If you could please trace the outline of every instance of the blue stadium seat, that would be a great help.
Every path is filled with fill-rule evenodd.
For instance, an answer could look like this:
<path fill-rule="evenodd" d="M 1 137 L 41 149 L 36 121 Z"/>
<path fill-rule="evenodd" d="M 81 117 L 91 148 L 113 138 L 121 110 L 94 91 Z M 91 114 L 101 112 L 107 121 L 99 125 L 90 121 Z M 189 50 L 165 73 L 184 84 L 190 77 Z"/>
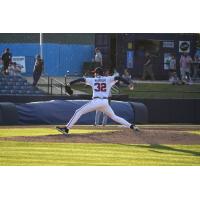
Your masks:
<path fill-rule="evenodd" d="M 6 85 L 5 84 L 4 89 L 9 90 L 13 88 L 12 84 L 11 86 Z"/>
<path fill-rule="evenodd" d="M 13 88 L 14 90 L 18 90 L 21 89 L 21 86 L 17 85 L 14 85 Z"/>
<path fill-rule="evenodd" d="M 26 89 L 31 90 L 31 88 L 34 86 L 30 85 L 26 85 L 28 86 L 22 86 L 20 87 L 25 87 Z"/>
<path fill-rule="evenodd" d="M 32 94 L 32 91 L 28 90 L 26 90 L 26 94 Z"/>
<path fill-rule="evenodd" d="M 18 90 L 18 94 L 24 94 L 26 92 L 23 90 Z"/>
<path fill-rule="evenodd" d="M 12 82 L 16 81 L 15 80 L 12 76 L 11 78 L 8 78 L 7 81 Z"/>
<path fill-rule="evenodd" d="M 10 94 L 15 94 L 15 90 L 10 90 Z"/>
<path fill-rule="evenodd" d="M 16 87 L 17 86 L 21 86 L 23 84 L 19 82 L 15 82 Z"/>
<path fill-rule="evenodd" d="M 6 81 L 6 78 L 1 77 L 0 80 L 0 82 Z"/>
<path fill-rule="evenodd" d="M 30 83 L 25 82 L 21 83 L 26 86 L 31 84 L 28 84 Z"/>
<path fill-rule="evenodd" d="M 7 90 L 3 89 L 5 90 L 0 90 L 0 94 L 9 94 L 10 92 L 9 91 L 11 90 Z"/>
<path fill-rule="evenodd" d="M 28 88 L 25 86 L 19 86 L 21 90 L 26 90 Z"/>
<path fill-rule="evenodd" d="M 6 82 L 1 82 L 1 84 L 0 85 L 3 86 L 7 85 Z"/>
<path fill-rule="evenodd" d="M 44 94 L 42 91 L 38 90 L 34 91 L 35 94 Z"/>
<path fill-rule="evenodd" d="M 11 82 L 6 82 L 8 83 L 4 83 L 7 84 L 9 86 L 11 86 L 15 83 Z"/>
<path fill-rule="evenodd" d="M 18 76 L 2 76 L 0 73 L 0 95 L 13 95 L 11 96 L 20 95 L 40 95 L 45 93 L 37 88 L 34 88 L 31 83 L 28 83 L 27 80 L 22 77 Z"/>

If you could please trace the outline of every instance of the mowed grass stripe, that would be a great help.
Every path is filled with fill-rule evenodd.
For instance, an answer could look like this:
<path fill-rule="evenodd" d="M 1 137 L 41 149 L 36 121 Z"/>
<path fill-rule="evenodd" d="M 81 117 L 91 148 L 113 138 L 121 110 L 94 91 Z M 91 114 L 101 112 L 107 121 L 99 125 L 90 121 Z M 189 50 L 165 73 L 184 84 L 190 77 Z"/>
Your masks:
<path fill-rule="evenodd" d="M 37 150 L 39 147 L 41 150 L 56 151 L 64 151 L 68 150 L 73 151 L 82 151 L 80 150 L 87 151 L 87 150 L 94 151 L 101 151 L 105 154 L 105 149 L 109 149 L 111 146 L 113 151 L 120 153 L 124 153 L 129 152 L 129 151 L 134 149 L 133 154 L 134 152 L 138 153 L 141 151 L 160 151 L 160 153 L 165 152 L 165 151 L 171 154 L 172 152 L 177 151 L 179 155 L 180 154 L 184 146 L 186 148 L 189 146 L 191 151 L 192 149 L 196 150 L 199 145 L 173 145 L 175 147 L 170 150 L 170 146 L 169 148 L 167 147 L 171 145 L 159 145 L 158 147 L 149 145 L 135 145 L 127 144 L 129 145 L 123 144 L 95 144 L 96 145 L 89 143 L 86 144 L 82 143 L 35 143 L 37 142 L 29 143 L 24 142 L 6 141 L 0 141 L 1 148 L 9 149 L 13 149 L 14 151 L 23 150 L 25 151 L 30 149 L 30 145 L 31 147 L 31 151 L 33 150 Z M 141 148 L 135 148 L 137 147 L 143 147 Z M 180 151 L 178 150 L 180 147 Z M 17 149 L 15 148 L 18 147 Z"/>
<path fill-rule="evenodd" d="M 160 152 L 156 152 L 152 151 L 153 148 L 148 145 L 131 145 L 131 146 L 112 144 L 106 145 L 108 144 L 50 144 L 52 145 L 37 143 L 9 142 L 3 142 L 3 140 L 0 144 L 0 164 L 3 165 L 71 165 L 79 165 L 77 166 L 86 165 L 105 165 L 105 166 L 109 165 L 113 166 L 118 165 L 183 165 L 199 165 L 200 162 L 198 154 L 200 147 L 199 145 L 194 146 L 178 145 L 164 146 L 172 150 L 167 150 L 159 149 Z M 14 146 L 20 151 L 15 151 Z M 21 145 L 23 146 L 22 148 L 18 147 Z M 34 146 L 34 150 L 32 149 L 32 145 Z M 4 147 L 2 149 L 2 143 Z M 178 155 L 176 154 L 178 149 Z M 44 145 L 45 148 L 41 147 Z"/>
<path fill-rule="evenodd" d="M 96 165 L 107 166 L 130 166 L 134 165 L 135 166 L 137 165 L 142 166 L 140 165 L 149 166 L 161 166 L 159 165 L 166 166 L 177 166 L 184 165 L 186 166 L 199 165 L 199 162 L 195 162 L 194 160 L 191 164 L 191 162 L 185 162 L 187 161 L 182 162 L 179 160 L 168 160 L 168 162 L 165 161 L 167 160 L 159 160 L 161 159 L 156 160 L 148 159 L 150 160 L 139 159 L 135 158 L 135 160 L 130 160 L 130 161 L 119 159 L 109 159 L 109 161 L 94 159 L 83 159 L 63 160 L 56 160 L 48 159 L 50 160 L 32 159 L 20 159 L 20 163 L 17 158 L 9 158 L 1 161 L 1 165 L 5 165 L 7 166 L 9 162 L 13 163 L 10 165 L 18 165 L 25 166 L 23 165 L 35 166 L 33 165 L 40 166 L 50 166 L 48 165 L 55 166 L 62 165 L 66 166 L 70 165 L 83 166 L 92 166 Z"/>
<path fill-rule="evenodd" d="M 156 153 L 153 153 L 149 150 L 151 149 L 141 149 L 143 148 L 138 149 L 137 146 L 136 144 L 133 148 L 135 148 L 131 151 L 126 149 L 121 149 L 123 150 L 112 148 L 108 148 L 105 146 L 104 145 L 100 151 L 96 149 L 85 149 L 81 148 L 71 149 L 65 149 L 53 148 L 49 150 L 48 148 L 36 148 L 32 149 L 31 147 L 31 151 L 29 148 L 22 148 L 14 149 L 14 147 L 10 148 L 11 147 L 5 148 L 7 147 L 1 148 L 1 150 L 0 155 L 3 156 L 5 152 L 8 156 L 8 154 L 19 154 L 19 155 L 25 152 L 27 153 L 30 151 L 30 153 L 35 152 L 33 153 L 39 156 L 51 154 L 49 155 L 80 155 L 78 156 L 85 155 L 95 155 L 102 156 L 102 154 L 105 158 L 105 155 L 108 156 L 113 154 L 113 150 L 117 155 L 118 157 L 122 156 L 124 157 L 128 152 L 129 157 L 137 155 L 139 156 L 145 154 L 143 153 L 147 152 L 152 155 Z M 180 155 L 183 157 L 187 157 L 187 155 L 191 156 L 191 153 L 189 152 L 183 153 L 185 152 L 180 152 L 169 151 L 165 152 L 156 152 L 157 154 L 161 154 L 165 153 L 165 158 L 168 157 L 176 156 Z M 148 146 L 145 147 L 148 148 Z"/>
<path fill-rule="evenodd" d="M 53 161 L 49 160 L 45 162 L 41 160 L 34 159 L 28 160 L 27 159 L 25 160 L 21 159 L 21 162 L 18 162 L 18 159 L 12 159 L 12 166 L 199 166 L 199 164 L 194 162 L 192 163 L 193 164 L 184 162 L 182 163 L 179 161 L 176 162 L 172 161 L 171 163 L 171 161 L 167 163 L 163 161 L 163 162 L 159 160 L 157 162 L 155 161 L 149 160 L 151 161 L 147 162 L 143 160 L 136 160 L 133 162 L 123 162 L 122 164 L 122 161 L 118 162 L 115 159 L 114 161 L 112 160 L 108 162 L 103 161 L 89 160 L 83 160 L 85 161 L 77 160 L 79 161 L 75 160 L 61 161 L 63 160 L 57 161 Z M 3 166 L 9 166 L 8 163 L 10 162 L 9 159 L 2 161 L 1 164 Z"/>
<path fill-rule="evenodd" d="M 17 128 L 11 128 L 13 129 L 7 128 L 9 129 L 3 128 L 5 129 L 0 129 L 0 137 L 5 137 L 22 136 L 37 136 L 54 135 L 59 135 L 62 133 L 59 133 L 56 129 L 52 128 Z M 70 130 L 70 134 L 84 134 L 99 133 L 110 132 L 117 131 L 116 129 L 111 130 L 87 129 L 72 129 L 74 130 Z"/>
<path fill-rule="evenodd" d="M 178 152 L 178 154 L 183 153 L 185 153 L 183 149 L 185 146 L 185 148 L 190 147 L 191 150 L 196 150 L 199 145 L 171 145 L 175 147 L 171 148 L 170 145 L 161 145 L 156 146 L 148 145 L 136 145 L 108 144 L 95 144 L 87 143 L 89 144 L 77 143 L 47 143 L 34 143 L 19 142 L 11 141 L 0 141 L 0 144 L 3 151 L 4 147 L 6 150 L 11 149 L 15 151 L 21 150 L 25 151 L 30 150 L 30 145 L 31 147 L 31 151 L 40 149 L 40 150 L 57 151 L 64 151 L 68 150 L 73 151 L 96 151 L 94 152 L 100 151 L 105 154 L 105 150 L 111 148 L 112 146 L 112 151 L 114 150 L 115 152 L 122 153 L 130 152 L 130 150 L 134 150 L 131 152 L 135 153 L 134 152 L 138 153 L 141 151 L 156 151 L 159 153 L 167 152 L 171 154 L 173 151 Z M 187 152 L 190 153 L 190 151 Z M 18 147 L 17 149 L 15 148 Z M 199 151 L 200 153 L 200 148 Z"/>
<path fill-rule="evenodd" d="M 195 134 L 200 135 L 200 130 L 197 130 L 193 131 L 186 131 L 184 132 Z"/>
<path fill-rule="evenodd" d="M 104 160 L 104 164 L 109 163 L 116 162 L 116 160 L 120 160 L 121 162 L 129 164 L 132 160 L 133 159 L 133 155 L 129 155 L 123 156 L 125 155 L 114 156 L 111 154 L 106 155 L 96 154 L 76 154 L 70 154 L 69 152 L 66 154 L 59 154 L 59 157 L 55 157 L 58 155 L 56 154 L 40 154 L 42 153 L 37 154 L 36 155 L 34 151 L 34 155 L 31 156 L 31 160 L 38 160 L 39 157 L 41 162 L 44 158 L 47 162 L 52 161 L 56 161 L 56 163 L 63 161 L 66 162 L 66 160 L 73 160 L 77 162 L 87 161 L 88 162 L 99 161 L 97 162 Z M 134 159 L 139 162 L 140 162 L 144 161 L 150 163 L 149 162 L 153 160 L 154 162 L 159 160 L 159 162 L 166 162 L 166 159 L 168 159 L 168 162 L 172 162 L 175 163 L 179 162 L 177 156 L 173 156 L 173 155 L 166 157 L 159 157 L 152 154 L 151 156 L 151 154 L 147 156 L 140 154 L 142 155 L 134 155 Z M 30 154 L 17 154 L 13 155 L 12 153 L 10 154 L 5 155 L 7 156 L 1 156 L 2 159 L 7 159 L 5 160 L 11 159 L 15 159 L 17 155 L 17 157 L 21 160 L 21 159 L 25 159 L 29 160 L 30 158 Z M 183 156 L 182 159 L 184 159 L 184 163 L 190 163 L 192 157 L 188 156 Z M 199 162 L 198 158 L 193 158 L 193 164 L 198 164 Z"/>

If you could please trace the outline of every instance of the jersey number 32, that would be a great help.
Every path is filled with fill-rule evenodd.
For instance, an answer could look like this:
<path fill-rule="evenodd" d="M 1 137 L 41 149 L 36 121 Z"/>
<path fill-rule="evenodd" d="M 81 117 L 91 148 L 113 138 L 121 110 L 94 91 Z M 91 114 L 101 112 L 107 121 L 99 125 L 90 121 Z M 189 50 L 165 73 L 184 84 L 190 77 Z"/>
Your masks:
<path fill-rule="evenodd" d="M 99 91 L 103 92 L 106 92 L 106 83 L 95 83 L 94 85 L 95 87 L 95 91 L 97 92 L 101 92 Z"/>

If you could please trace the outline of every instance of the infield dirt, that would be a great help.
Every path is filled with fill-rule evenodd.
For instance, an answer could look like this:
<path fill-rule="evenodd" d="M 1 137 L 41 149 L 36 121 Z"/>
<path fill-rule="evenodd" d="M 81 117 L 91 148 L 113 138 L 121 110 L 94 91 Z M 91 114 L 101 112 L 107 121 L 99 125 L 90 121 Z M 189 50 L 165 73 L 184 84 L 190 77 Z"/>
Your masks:
<path fill-rule="evenodd" d="M 101 132 L 102 128 L 100 127 L 98 132 L 90 134 L 70 134 L 66 136 L 55 134 L 57 135 L 34 136 L 25 136 L 5 137 L 1 137 L 0 140 L 12 141 L 33 142 L 45 142 L 49 143 L 53 142 L 60 143 L 101 143 L 124 144 L 181 144 L 185 145 L 200 144 L 200 135 L 191 133 L 191 131 L 198 130 L 197 128 L 187 127 L 143 127 L 139 133 L 133 131 L 128 129 L 122 128 L 117 128 L 117 131 L 105 132 L 103 133 Z M 95 129 L 88 125 L 87 129 Z"/>

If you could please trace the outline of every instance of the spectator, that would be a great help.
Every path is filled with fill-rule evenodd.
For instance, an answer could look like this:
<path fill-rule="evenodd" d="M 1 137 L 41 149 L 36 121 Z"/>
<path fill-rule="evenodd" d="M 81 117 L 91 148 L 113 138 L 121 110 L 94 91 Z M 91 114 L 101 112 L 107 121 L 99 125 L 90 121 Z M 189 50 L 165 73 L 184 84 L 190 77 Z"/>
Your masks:
<path fill-rule="evenodd" d="M 12 76 L 20 76 L 21 74 L 21 69 L 24 67 L 19 65 L 15 62 L 11 64 L 8 69 L 9 70 L 9 74 Z"/>
<path fill-rule="evenodd" d="M 198 79 L 198 73 L 200 70 L 199 71 L 200 60 L 197 54 L 196 56 L 195 54 L 192 65 L 193 69 L 193 74 L 192 78 L 195 80 L 197 77 Z"/>
<path fill-rule="evenodd" d="M 12 54 L 10 52 L 9 48 L 6 48 L 4 52 L 1 57 L 3 63 L 3 67 L 2 72 L 3 70 L 4 75 L 9 75 L 8 69 L 9 65 L 11 62 L 12 58 Z"/>
<path fill-rule="evenodd" d="M 145 80 L 148 75 L 150 76 L 151 80 L 155 80 L 153 72 L 152 61 L 152 59 L 149 53 L 147 51 L 145 54 L 145 60 L 143 68 L 143 74 L 142 79 Z"/>
<path fill-rule="evenodd" d="M 169 62 L 169 80 L 174 86 L 174 84 L 178 84 L 179 82 L 179 81 L 176 70 L 176 59 L 174 55 L 172 53 L 171 58 Z"/>
<path fill-rule="evenodd" d="M 119 76 L 120 75 L 118 71 L 116 69 L 112 70 L 114 72 L 109 72 L 114 75 L 112 76 Z"/>
<path fill-rule="evenodd" d="M 182 84 L 188 83 L 191 84 L 191 75 L 190 77 L 191 70 L 190 72 L 192 60 L 191 56 L 186 53 L 183 53 L 183 54 L 180 59 L 180 68 L 181 78 Z"/>
<path fill-rule="evenodd" d="M 122 78 L 123 78 L 129 82 L 132 82 L 132 80 L 131 76 L 128 71 L 128 69 L 124 69 L 124 73 L 122 74 Z"/>
<path fill-rule="evenodd" d="M 95 48 L 95 59 L 94 57 L 95 67 L 94 65 L 95 69 L 97 67 L 102 67 L 103 65 L 102 55 L 100 49 L 99 48 Z"/>
<path fill-rule="evenodd" d="M 43 60 L 39 54 L 38 56 L 37 54 L 36 59 L 33 72 L 33 86 L 35 87 L 37 84 L 43 71 L 43 67 L 44 63 Z"/>

